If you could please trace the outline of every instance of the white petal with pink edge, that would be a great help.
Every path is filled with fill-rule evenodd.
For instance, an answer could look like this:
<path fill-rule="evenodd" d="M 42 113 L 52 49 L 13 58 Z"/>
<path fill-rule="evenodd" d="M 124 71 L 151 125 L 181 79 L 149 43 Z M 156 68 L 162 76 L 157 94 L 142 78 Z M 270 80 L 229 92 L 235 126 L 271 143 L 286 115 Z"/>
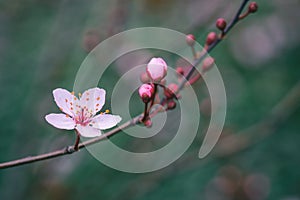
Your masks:
<path fill-rule="evenodd" d="M 83 93 L 80 99 L 80 104 L 83 109 L 87 109 L 91 114 L 92 116 L 99 112 L 105 103 L 105 95 L 106 93 L 104 89 L 97 88 L 93 88 L 88 90 Z"/>
<path fill-rule="evenodd" d="M 81 136 L 86 137 L 96 137 L 101 135 L 101 131 L 100 130 L 88 125 L 84 126 L 83 126 L 79 124 L 76 126 L 76 130 L 80 133 Z"/>
<path fill-rule="evenodd" d="M 73 119 L 65 114 L 56 114 L 52 113 L 45 116 L 46 121 L 50 124 L 57 128 L 62 129 L 71 130 L 75 128 L 75 123 Z"/>
<path fill-rule="evenodd" d="M 92 119 L 91 125 L 96 128 L 103 130 L 111 128 L 115 126 L 121 121 L 121 117 L 117 115 L 105 114 L 100 114 L 96 116 Z"/>
<path fill-rule="evenodd" d="M 54 99 L 57 105 L 62 111 L 63 112 L 73 117 L 75 113 L 79 106 L 79 102 L 77 98 L 78 97 L 76 97 L 68 91 L 64 89 L 58 88 L 53 91 L 53 93 Z"/>

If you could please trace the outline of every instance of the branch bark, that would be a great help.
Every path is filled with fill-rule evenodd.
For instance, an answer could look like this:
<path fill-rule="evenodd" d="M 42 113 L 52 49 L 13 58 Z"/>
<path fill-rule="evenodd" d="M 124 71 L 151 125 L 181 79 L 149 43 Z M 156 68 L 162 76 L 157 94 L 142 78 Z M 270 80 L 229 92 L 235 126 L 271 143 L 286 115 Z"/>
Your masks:
<path fill-rule="evenodd" d="M 0 169 L 8 168 L 22 165 L 39 161 L 54 158 L 60 156 L 71 154 L 78 151 L 74 150 L 74 146 L 68 146 L 64 148 L 47 153 L 35 156 L 31 156 L 11 161 L 8 162 L 0 163 Z M 144 115 L 139 115 L 131 120 L 126 122 L 123 124 L 100 136 L 86 141 L 78 145 L 78 149 L 88 146 L 106 139 L 118 133 L 127 128 L 135 125 L 141 122 L 139 119 Z M 224 37 L 220 37 L 212 44 L 211 44 L 203 55 L 193 63 L 192 67 L 185 78 L 179 83 L 179 87 L 178 92 L 183 89 L 185 84 L 192 76 L 195 71 L 197 66 L 201 63 L 208 54 L 210 52 L 222 41 Z M 224 36 L 234 27 L 239 20 L 239 17 L 247 4 L 249 0 L 243 0 L 243 1 L 233 19 L 230 23 L 228 27 L 224 31 Z"/>

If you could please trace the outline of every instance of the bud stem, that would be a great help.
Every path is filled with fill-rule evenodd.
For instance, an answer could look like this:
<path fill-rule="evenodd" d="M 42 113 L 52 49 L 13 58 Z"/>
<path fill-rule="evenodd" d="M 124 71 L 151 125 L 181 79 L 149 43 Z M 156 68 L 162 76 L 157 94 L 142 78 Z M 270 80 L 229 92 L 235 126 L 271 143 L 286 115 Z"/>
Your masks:
<path fill-rule="evenodd" d="M 244 13 L 239 16 L 239 20 L 241 20 L 247 17 L 250 13 L 249 11 L 248 11 Z"/>
<path fill-rule="evenodd" d="M 209 52 L 217 46 L 222 40 L 222 38 L 218 38 L 217 40 L 207 47 L 206 52 L 193 63 L 193 67 L 191 69 L 187 74 L 185 78 L 179 85 L 179 89 L 177 90 L 181 90 L 184 86 L 187 81 L 191 78 L 196 69 L 195 66 L 197 66 L 202 62 Z M 244 0 L 240 6 L 235 16 L 230 23 L 224 30 L 223 37 L 236 25 L 243 10 L 249 1 L 250 0 Z"/>
<path fill-rule="evenodd" d="M 153 97 L 152 95 L 151 103 L 149 109 L 150 110 L 154 104 L 157 91 L 157 88 L 158 84 L 156 83 L 152 83 L 154 84 L 154 88 Z"/>
<path fill-rule="evenodd" d="M 144 122 L 146 122 L 144 121 L 148 118 L 149 114 L 148 107 L 148 102 L 143 104 L 145 105 L 144 109 L 144 113 L 143 117 L 141 121 Z"/>
<path fill-rule="evenodd" d="M 197 58 L 197 54 L 194 46 L 191 46 L 191 48 L 194 59 L 195 61 Z"/>

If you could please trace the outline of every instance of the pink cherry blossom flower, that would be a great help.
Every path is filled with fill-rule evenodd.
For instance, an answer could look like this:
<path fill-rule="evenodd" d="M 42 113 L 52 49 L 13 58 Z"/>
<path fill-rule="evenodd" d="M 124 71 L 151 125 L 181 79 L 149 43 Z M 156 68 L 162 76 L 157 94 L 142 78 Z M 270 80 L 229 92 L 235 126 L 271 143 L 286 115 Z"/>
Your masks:
<path fill-rule="evenodd" d="M 95 137 L 101 135 L 101 130 L 103 130 L 111 128 L 118 124 L 121 120 L 121 116 L 108 114 L 106 113 L 108 112 L 97 114 L 101 109 L 105 103 L 105 90 L 98 88 L 93 88 L 86 91 L 81 95 L 80 94 L 78 99 L 74 94 L 64 89 L 58 88 L 53 91 L 54 99 L 57 105 L 63 113 L 58 114 L 54 113 L 46 115 L 45 118 L 48 123 L 59 129 L 63 129 L 70 130 L 76 129 L 82 137 Z"/>
<path fill-rule="evenodd" d="M 150 79 L 155 82 L 159 82 L 166 76 L 167 72 L 167 65 L 165 61 L 161 58 L 152 58 L 148 64 L 146 68 L 146 71 Z"/>

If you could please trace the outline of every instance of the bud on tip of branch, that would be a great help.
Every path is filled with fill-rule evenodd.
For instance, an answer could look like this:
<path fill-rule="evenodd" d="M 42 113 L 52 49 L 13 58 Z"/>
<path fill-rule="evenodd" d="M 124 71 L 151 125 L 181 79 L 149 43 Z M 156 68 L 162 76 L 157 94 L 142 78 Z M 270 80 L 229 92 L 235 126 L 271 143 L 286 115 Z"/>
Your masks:
<path fill-rule="evenodd" d="M 258 6 L 256 2 L 252 2 L 249 4 L 248 11 L 250 13 L 254 13 L 258 10 Z"/>
<path fill-rule="evenodd" d="M 171 110 L 176 108 L 176 102 L 172 100 L 173 101 L 169 101 L 167 105 L 168 106 L 168 110 Z"/>
<path fill-rule="evenodd" d="M 181 76 L 185 75 L 184 74 L 184 69 L 181 67 L 177 67 L 176 70 L 177 74 Z"/>
<path fill-rule="evenodd" d="M 219 30 L 224 31 L 225 27 L 226 29 L 227 23 L 224 18 L 219 18 L 216 22 L 216 26 Z"/>
<path fill-rule="evenodd" d="M 206 45 L 210 46 L 212 44 L 217 40 L 217 34 L 214 32 L 210 32 L 207 37 L 206 41 Z"/>
<path fill-rule="evenodd" d="M 213 67 L 214 63 L 214 59 L 212 57 L 208 57 L 204 59 L 202 67 L 203 72 L 205 72 L 209 70 Z"/>
<path fill-rule="evenodd" d="M 194 46 L 195 42 L 195 36 L 191 34 L 188 34 L 186 37 L 186 43 L 190 46 Z"/>
<path fill-rule="evenodd" d="M 170 83 L 172 84 L 169 84 L 167 88 L 165 89 L 164 93 L 167 99 L 171 99 L 175 97 L 175 95 L 178 90 L 178 85 L 174 83 Z"/>

